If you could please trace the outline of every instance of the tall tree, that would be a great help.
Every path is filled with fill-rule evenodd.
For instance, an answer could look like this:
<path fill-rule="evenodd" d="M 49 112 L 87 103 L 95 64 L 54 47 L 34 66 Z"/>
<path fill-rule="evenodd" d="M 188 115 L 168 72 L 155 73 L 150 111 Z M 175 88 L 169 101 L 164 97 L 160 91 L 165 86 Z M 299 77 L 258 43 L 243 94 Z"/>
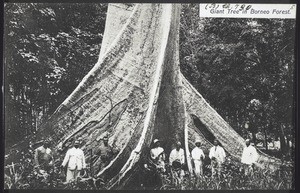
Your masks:
<path fill-rule="evenodd" d="M 101 53 L 97 63 L 82 80 L 72 93 L 66 98 L 53 114 L 41 127 L 37 135 L 37 139 L 44 137 L 52 138 L 55 143 L 55 148 L 61 148 L 66 152 L 67 146 L 74 138 L 81 137 L 83 150 L 87 152 L 99 145 L 99 141 L 103 135 L 109 134 L 109 143 L 119 149 L 117 156 L 104 168 L 99 168 L 100 163 L 97 158 L 93 164 L 96 168 L 98 177 L 104 177 L 108 180 L 106 184 L 107 188 L 119 188 L 126 184 L 131 177 L 138 171 L 137 165 L 142 157 L 147 156 L 147 148 L 154 137 L 159 137 L 164 139 L 166 151 L 170 151 L 174 141 L 182 141 L 188 158 L 190 146 L 196 137 L 202 139 L 206 148 L 212 145 L 203 130 L 208 131 L 211 135 L 219 140 L 229 154 L 236 158 L 240 158 L 244 144 L 244 139 L 208 104 L 204 98 L 185 78 L 181 73 L 179 67 L 179 43 L 180 5 L 170 4 L 138 4 L 132 7 L 125 4 L 109 4 L 108 13 Z M 243 55 L 237 51 L 240 45 L 236 40 L 231 44 L 229 40 L 229 47 L 224 50 L 222 44 L 216 44 L 215 48 L 210 45 L 205 48 L 209 53 L 213 48 L 230 56 L 236 52 Z M 280 166 L 280 161 L 259 151 L 259 165 L 271 167 L 276 170 Z M 224 61 L 231 62 L 234 67 L 240 67 L 235 63 L 238 59 L 232 61 L 227 58 L 221 58 L 213 53 L 213 58 L 208 58 L 208 61 L 212 61 L 215 69 Z M 237 88 L 223 84 L 218 88 L 224 94 L 229 95 Z M 227 74 L 232 65 L 224 65 L 216 75 Z M 223 41 L 220 34 L 210 32 L 214 41 Z M 207 72 L 207 84 L 218 81 Z M 186 159 L 190 170 L 191 168 L 190 160 Z M 228 113 L 225 117 L 232 118 L 232 114 Z M 229 77 L 227 81 L 237 81 Z M 216 95 L 217 91 L 213 89 L 212 93 Z M 238 81 L 235 85 L 244 86 L 237 84 L 244 79 Z M 89 163 L 92 157 L 88 156 Z M 221 100 L 223 104 L 227 100 Z M 197 120 L 202 124 L 196 124 Z M 212 74 L 208 67 L 204 65 Z"/>
<path fill-rule="evenodd" d="M 224 147 L 233 157 L 240 158 L 244 144 L 244 140 L 206 101 L 202 96 L 185 78 L 179 71 L 179 17 L 180 9 L 179 5 L 163 4 L 150 4 L 130 6 L 123 4 L 111 4 L 108 9 L 108 13 L 105 32 L 99 60 L 71 94 L 59 107 L 43 126 L 43 130 L 39 133 L 38 138 L 47 135 L 57 142 L 57 148 L 67 149 L 66 145 L 74 138 L 82 137 L 84 151 L 88 151 L 99 145 L 101 136 L 109 134 L 109 143 L 119 149 L 119 153 L 106 168 L 99 168 L 99 160 L 93 163 L 98 177 L 104 177 L 109 180 L 106 184 L 107 188 L 120 188 L 137 172 L 136 167 L 142 157 L 146 156 L 152 138 L 158 137 L 163 139 L 166 152 L 170 151 L 174 142 L 179 140 L 185 144 L 185 151 L 188 158 L 190 146 L 196 137 L 202 139 L 206 147 L 211 146 L 210 141 L 206 139 L 201 128 L 196 127 L 192 117 L 196 117 L 214 137 L 218 139 Z M 260 152 L 259 164 L 277 169 L 279 160 Z M 191 170 L 190 160 L 187 159 L 188 166 Z"/>

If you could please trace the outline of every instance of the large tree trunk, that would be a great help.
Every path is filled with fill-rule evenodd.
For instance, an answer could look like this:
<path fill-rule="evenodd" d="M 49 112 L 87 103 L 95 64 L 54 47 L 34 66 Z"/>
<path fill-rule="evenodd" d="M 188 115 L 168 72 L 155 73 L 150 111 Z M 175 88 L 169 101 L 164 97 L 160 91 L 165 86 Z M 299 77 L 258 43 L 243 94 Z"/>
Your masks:
<path fill-rule="evenodd" d="M 229 154 L 240 159 L 245 140 L 236 133 L 226 122 L 205 100 L 201 95 L 182 75 L 179 68 L 179 31 L 180 5 L 170 4 L 139 4 L 132 6 L 121 4 L 110 4 L 108 10 L 105 31 L 99 59 L 96 64 L 67 99 L 63 102 L 46 123 L 41 126 L 37 139 L 51 137 L 56 143 L 57 148 L 61 144 L 66 152 L 67 145 L 72 139 L 80 137 L 83 141 L 83 149 L 87 156 L 87 162 L 90 163 L 90 150 L 98 147 L 103 134 L 109 133 L 109 143 L 119 149 L 118 155 L 103 169 L 99 169 L 100 161 L 96 160 L 93 164 L 94 170 L 98 177 L 105 176 L 108 180 L 105 187 L 109 189 L 123 187 L 134 173 L 140 158 L 147 155 L 147 150 L 153 138 L 160 138 L 168 155 L 175 141 L 181 141 L 185 146 L 188 166 L 191 171 L 189 151 L 196 138 L 202 140 L 205 149 L 211 148 L 211 140 L 207 136 L 212 136 L 218 139 Z M 275 169 L 280 161 L 260 152 L 259 164 L 264 165 L 270 165 Z M 201 123 L 202 127 L 197 127 L 196 120 Z"/>

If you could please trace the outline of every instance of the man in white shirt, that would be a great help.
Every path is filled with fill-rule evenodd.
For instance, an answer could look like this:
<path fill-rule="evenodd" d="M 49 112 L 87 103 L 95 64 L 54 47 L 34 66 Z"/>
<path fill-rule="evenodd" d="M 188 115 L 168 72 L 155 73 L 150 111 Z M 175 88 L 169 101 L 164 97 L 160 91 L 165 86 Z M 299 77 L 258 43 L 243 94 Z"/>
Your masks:
<path fill-rule="evenodd" d="M 86 165 L 84 153 L 79 147 L 80 143 L 77 139 L 75 142 L 74 140 L 74 147 L 73 147 L 67 151 L 66 155 L 61 166 L 64 167 L 68 164 L 66 180 L 67 184 L 68 183 L 74 180 L 76 181 L 80 174 L 80 172 L 81 170 L 86 168 Z"/>
<path fill-rule="evenodd" d="M 176 144 L 176 148 L 172 150 L 170 154 L 169 161 L 170 165 L 173 165 L 174 160 L 175 161 L 181 164 L 182 166 L 185 162 L 185 158 L 184 151 L 181 147 L 181 142 L 177 142 Z"/>
<path fill-rule="evenodd" d="M 256 162 L 258 158 L 258 154 L 255 148 L 250 143 L 250 139 L 246 139 L 246 146 L 243 151 L 241 159 L 241 163 L 245 164 L 244 165 L 245 175 L 249 175 L 248 174 L 252 175 L 253 171 L 253 166 L 255 162 Z"/>
<path fill-rule="evenodd" d="M 176 143 L 176 148 L 171 151 L 169 158 L 169 163 L 173 170 L 177 172 L 180 177 L 183 177 L 184 173 L 183 169 L 182 169 L 185 162 L 185 158 L 184 151 L 181 147 L 181 143 L 179 142 Z"/>
<path fill-rule="evenodd" d="M 150 155 L 152 160 L 155 164 L 157 169 L 163 172 L 165 172 L 165 153 L 163 148 L 161 147 L 160 146 L 160 141 L 158 139 L 154 139 L 153 142 L 153 146 L 154 146 L 150 151 Z"/>
<path fill-rule="evenodd" d="M 222 165 L 224 163 L 226 155 L 224 149 L 220 146 L 218 141 L 216 140 L 214 140 L 214 146 L 210 149 L 209 156 L 210 160 L 211 159 L 212 177 L 218 174 L 218 177 L 221 177 Z"/>
<path fill-rule="evenodd" d="M 203 150 L 200 147 L 201 143 L 199 140 L 195 142 L 196 147 L 192 150 L 191 155 L 194 162 L 194 167 L 195 167 L 194 171 L 196 176 L 199 177 L 203 175 L 203 161 L 205 157 Z"/>

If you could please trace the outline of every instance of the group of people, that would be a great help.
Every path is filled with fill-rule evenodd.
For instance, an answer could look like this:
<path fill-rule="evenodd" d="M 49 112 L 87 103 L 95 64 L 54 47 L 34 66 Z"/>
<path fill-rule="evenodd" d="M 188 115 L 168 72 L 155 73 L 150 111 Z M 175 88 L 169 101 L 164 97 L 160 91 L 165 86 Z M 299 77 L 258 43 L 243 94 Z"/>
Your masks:
<path fill-rule="evenodd" d="M 66 183 L 72 182 L 77 180 L 83 170 L 85 170 L 87 166 L 86 161 L 85 155 L 83 151 L 80 147 L 81 143 L 79 140 L 75 140 L 72 147 L 68 149 L 60 166 L 64 171 L 66 168 Z M 50 148 L 50 140 L 45 140 L 42 145 L 36 149 L 34 154 L 35 166 L 39 171 L 43 171 L 48 172 L 53 168 L 54 161 L 53 154 Z M 95 161 L 95 158 L 100 158 L 100 169 L 108 165 L 113 155 L 113 149 L 108 143 L 108 136 L 103 137 L 103 141 L 98 148 L 95 148 L 95 156 L 91 157 L 91 161 Z"/>
<path fill-rule="evenodd" d="M 213 177 L 216 176 L 221 177 L 223 163 L 225 162 L 226 154 L 224 148 L 220 144 L 218 140 L 214 140 L 213 147 L 210 148 L 208 156 L 210 160 L 211 166 L 211 172 Z M 184 170 L 185 162 L 185 153 L 182 147 L 180 142 L 177 142 L 174 149 L 170 152 L 169 159 L 169 165 L 172 171 L 176 171 L 179 177 L 182 178 L 185 174 Z M 258 158 L 258 154 L 255 148 L 250 144 L 250 140 L 248 138 L 245 143 L 246 145 L 243 151 L 241 159 L 241 163 L 243 164 L 243 168 L 245 172 L 245 175 L 250 175 L 253 171 L 253 166 L 255 162 L 256 162 Z M 191 152 L 191 157 L 193 164 L 193 171 L 195 176 L 199 177 L 203 176 L 203 170 L 205 155 L 201 147 L 201 141 L 197 140 L 194 148 Z M 158 139 L 154 139 L 153 143 L 153 147 L 150 151 L 150 155 L 151 159 L 155 164 L 157 169 L 162 172 L 166 171 L 165 167 L 166 155 L 163 148 L 162 148 Z"/>
<path fill-rule="evenodd" d="M 85 170 L 87 166 L 84 153 L 80 146 L 81 144 L 79 140 L 74 140 L 72 148 L 68 149 L 61 165 L 62 168 L 66 168 L 66 182 L 68 183 L 77 179 L 80 175 L 81 171 Z M 54 161 L 53 154 L 50 148 L 50 141 L 46 140 L 43 145 L 36 149 L 34 157 L 36 166 L 38 169 L 42 169 L 47 172 L 53 167 Z M 210 148 L 208 156 L 211 162 L 211 172 L 213 177 L 217 176 L 221 177 L 222 167 L 226 157 L 226 153 L 217 140 L 214 140 L 214 145 Z M 185 153 L 179 140 L 175 145 L 175 148 L 170 152 L 169 159 L 169 166 L 171 166 L 171 170 L 177 174 L 179 178 L 182 178 L 185 174 L 184 168 L 186 160 Z M 158 139 L 153 139 L 153 147 L 150 151 L 150 161 L 154 164 L 156 169 L 164 173 L 166 172 L 166 154 Z M 242 153 L 241 162 L 244 166 L 245 175 L 250 175 L 253 171 L 253 164 L 258 160 L 258 154 L 255 148 L 250 144 L 250 140 L 246 139 L 246 145 Z M 101 163 L 100 166 L 101 169 L 109 164 L 112 158 L 113 150 L 108 143 L 108 137 L 103 137 L 103 143 L 97 148 L 95 148 L 95 155 L 90 158 L 92 162 L 99 158 Z M 194 148 L 191 152 L 191 157 L 193 164 L 193 169 L 195 176 L 200 177 L 203 175 L 203 170 L 205 155 L 201 147 L 201 141 L 197 140 Z"/>

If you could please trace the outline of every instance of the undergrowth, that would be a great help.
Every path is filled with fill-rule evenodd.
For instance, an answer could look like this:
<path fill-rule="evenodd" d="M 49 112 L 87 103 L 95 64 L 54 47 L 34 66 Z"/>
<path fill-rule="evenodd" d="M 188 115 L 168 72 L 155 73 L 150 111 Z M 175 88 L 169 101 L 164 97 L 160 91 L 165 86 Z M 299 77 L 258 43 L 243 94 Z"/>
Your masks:
<path fill-rule="evenodd" d="M 181 179 L 168 170 L 165 174 L 158 175 L 160 178 L 160 182 L 149 186 L 142 185 L 143 182 L 139 181 L 134 185 L 136 186 L 127 187 L 127 189 L 150 189 L 173 190 L 258 190 L 287 190 L 294 189 L 294 176 L 293 165 L 282 165 L 277 171 L 273 171 L 266 169 L 254 168 L 254 172 L 252 176 L 246 176 L 241 168 L 241 164 L 228 156 L 223 168 L 222 177 L 218 178 L 212 178 L 210 164 L 206 162 L 204 169 L 204 174 L 201 178 L 197 178 L 190 174 L 186 170 L 186 175 Z M 90 175 L 89 168 L 88 169 L 77 182 L 65 183 L 65 171 L 60 170 L 61 157 L 56 159 L 55 163 L 49 172 L 42 171 L 35 169 L 33 161 L 33 150 L 26 153 L 22 152 L 22 157 L 18 162 L 7 164 L 4 171 L 4 181 L 5 189 L 78 189 L 82 190 L 97 189 L 105 189 L 103 180 Z M 145 179 L 148 181 L 154 176 L 148 175 Z"/>

